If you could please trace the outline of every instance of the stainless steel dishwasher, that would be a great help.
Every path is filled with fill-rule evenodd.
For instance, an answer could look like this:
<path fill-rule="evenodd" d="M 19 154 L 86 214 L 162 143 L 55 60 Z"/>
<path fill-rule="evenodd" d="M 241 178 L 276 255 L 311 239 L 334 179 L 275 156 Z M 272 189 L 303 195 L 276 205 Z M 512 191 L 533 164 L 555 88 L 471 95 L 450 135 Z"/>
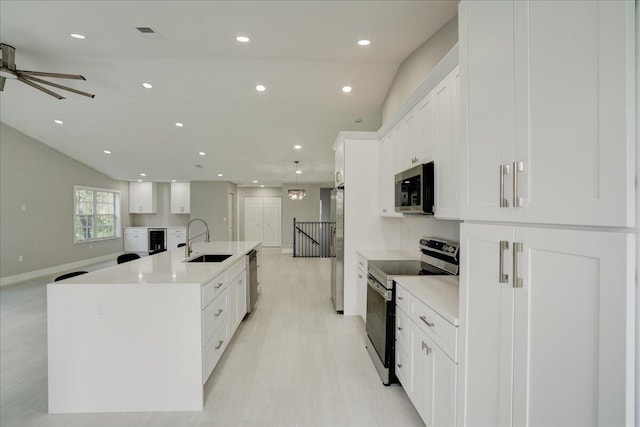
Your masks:
<path fill-rule="evenodd" d="M 255 305 L 258 296 L 258 292 L 257 288 L 258 284 L 257 269 L 257 251 L 253 250 L 247 254 L 247 260 L 248 264 L 247 273 L 247 282 L 249 285 L 249 290 L 247 293 L 247 312 L 251 313 Z"/>

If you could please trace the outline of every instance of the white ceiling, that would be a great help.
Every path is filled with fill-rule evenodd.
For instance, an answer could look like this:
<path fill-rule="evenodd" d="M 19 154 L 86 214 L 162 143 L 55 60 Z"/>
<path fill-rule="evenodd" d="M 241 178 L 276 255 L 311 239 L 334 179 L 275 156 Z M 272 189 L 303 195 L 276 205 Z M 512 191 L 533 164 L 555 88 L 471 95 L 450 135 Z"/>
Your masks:
<path fill-rule="evenodd" d="M 88 81 L 55 80 L 60 83 L 96 94 L 94 99 L 54 89 L 68 98 L 60 101 L 15 80 L 8 80 L 0 97 L 0 120 L 115 179 L 136 180 L 144 172 L 148 180 L 226 180 L 245 185 L 256 179 L 260 184 L 275 185 L 295 180 L 294 160 L 300 160 L 299 182 L 332 182 L 333 144 L 339 130 L 375 131 L 381 126 L 381 107 L 400 63 L 456 13 L 456 1 L 44 1 L 0 1 L 0 41 L 15 47 L 17 69 L 82 74 Z M 154 28 L 160 36 L 152 39 L 135 30 L 141 26 Z M 243 45 L 235 40 L 236 35 L 249 35 L 251 42 Z M 361 38 L 371 39 L 371 46 L 361 47 L 355 43 Z M 86 34 L 85 41 L 71 38 L 70 33 Z M 348 83 L 354 90 L 346 95 L 340 89 Z M 146 80 L 154 85 L 149 91 L 140 85 Z M 262 83 L 268 90 L 258 93 L 255 85 Z M 299 153 L 292 148 L 297 143 L 304 147 Z M 63 125 L 54 124 L 54 118 L 64 121 Z M 177 128 L 175 122 L 183 122 L 185 127 Z"/>

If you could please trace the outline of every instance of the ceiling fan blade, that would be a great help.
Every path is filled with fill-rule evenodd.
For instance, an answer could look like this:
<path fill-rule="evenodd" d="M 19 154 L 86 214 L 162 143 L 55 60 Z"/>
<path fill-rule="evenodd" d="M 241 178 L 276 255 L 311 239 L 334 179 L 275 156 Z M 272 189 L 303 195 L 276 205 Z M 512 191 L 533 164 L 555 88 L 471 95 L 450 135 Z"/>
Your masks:
<path fill-rule="evenodd" d="M 60 99 L 64 99 L 66 98 L 62 96 L 43 87 L 26 79 L 22 77 L 18 77 L 18 80 L 34 88 L 42 91 L 60 100 Z"/>
<path fill-rule="evenodd" d="M 2 77 L 0 77 L 0 91 L 3 91 L 5 82 L 6 80 L 6 78 Z"/>
<path fill-rule="evenodd" d="M 0 48 L 2 55 L 2 66 L 7 68 L 11 70 L 16 70 L 15 63 L 15 48 L 9 45 L 5 44 L 0 44 Z"/>
<path fill-rule="evenodd" d="M 32 76 L 37 76 L 57 78 L 70 79 L 83 80 L 87 80 L 81 75 L 67 74 L 57 73 L 43 72 L 35 71 L 19 70 L 21 74 Z"/>
<path fill-rule="evenodd" d="M 47 81 L 34 77 L 27 75 L 21 75 L 20 80 L 27 80 L 51 86 L 78 94 L 92 98 L 96 96 L 92 94 L 65 86 L 55 83 Z"/>

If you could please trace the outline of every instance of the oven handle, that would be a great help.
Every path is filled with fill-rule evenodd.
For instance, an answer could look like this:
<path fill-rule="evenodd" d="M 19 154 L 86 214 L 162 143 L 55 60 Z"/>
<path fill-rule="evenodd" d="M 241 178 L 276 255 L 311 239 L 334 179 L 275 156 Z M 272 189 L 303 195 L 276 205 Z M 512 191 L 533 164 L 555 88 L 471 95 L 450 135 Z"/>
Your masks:
<path fill-rule="evenodd" d="M 371 288 L 381 296 L 387 301 L 392 301 L 393 299 L 392 291 L 385 288 L 376 281 L 370 276 L 367 279 L 368 286 Z"/>

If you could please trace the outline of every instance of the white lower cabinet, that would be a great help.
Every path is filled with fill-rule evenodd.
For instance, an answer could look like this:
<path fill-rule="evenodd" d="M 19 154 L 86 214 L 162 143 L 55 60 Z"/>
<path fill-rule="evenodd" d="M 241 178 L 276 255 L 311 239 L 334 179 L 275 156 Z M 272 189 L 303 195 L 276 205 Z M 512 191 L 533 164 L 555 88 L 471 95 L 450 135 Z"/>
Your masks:
<path fill-rule="evenodd" d="M 361 316 L 366 323 L 366 310 L 367 288 L 367 280 L 368 260 L 358 254 L 357 258 L 356 279 L 357 293 L 358 305 Z"/>
<path fill-rule="evenodd" d="M 457 328 L 432 310 L 430 318 L 425 315 L 425 302 L 418 299 L 401 286 L 396 283 L 396 375 L 427 427 L 448 426 L 456 426 L 457 364 L 455 360 L 455 348 L 448 341 L 453 329 L 453 341 L 455 341 Z M 436 332 L 440 328 L 444 333 Z"/>
<path fill-rule="evenodd" d="M 634 300 L 634 236 L 624 233 L 473 224 L 464 223 L 461 228 L 460 342 L 459 425 L 480 426 L 545 425 L 574 426 L 601 425 L 634 425 L 634 345 L 635 323 Z"/>
<path fill-rule="evenodd" d="M 246 312 L 246 259 L 243 257 L 217 276 L 203 285 L 201 293 L 202 317 L 202 384 L 206 383 L 208 379 Z"/>
<path fill-rule="evenodd" d="M 148 237 L 147 232 L 148 232 L 146 227 L 124 227 L 124 252 L 148 252 Z"/>
<path fill-rule="evenodd" d="M 167 250 L 177 249 L 179 243 L 186 243 L 186 227 L 167 227 L 166 238 L 167 246 Z"/>

